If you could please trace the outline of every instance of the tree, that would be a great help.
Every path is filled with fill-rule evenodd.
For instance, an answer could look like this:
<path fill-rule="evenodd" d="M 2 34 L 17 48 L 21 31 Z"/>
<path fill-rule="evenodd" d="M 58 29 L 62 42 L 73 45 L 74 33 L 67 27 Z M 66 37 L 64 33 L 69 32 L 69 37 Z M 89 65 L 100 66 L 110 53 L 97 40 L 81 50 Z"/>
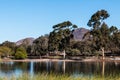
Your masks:
<path fill-rule="evenodd" d="M 31 55 L 32 53 L 32 47 L 34 46 L 30 45 L 26 47 L 28 48 L 26 50 L 28 55 Z"/>
<path fill-rule="evenodd" d="M 24 47 L 21 46 L 17 48 L 15 55 L 15 59 L 23 59 L 27 58 L 27 53 Z"/>
<path fill-rule="evenodd" d="M 72 46 L 73 49 L 78 49 L 80 51 L 81 55 L 91 55 L 92 53 L 92 51 L 94 51 L 92 47 L 91 48 L 91 44 L 92 42 L 87 40 L 85 41 L 76 41 Z"/>
<path fill-rule="evenodd" d="M 89 34 L 92 36 L 93 48 L 94 46 L 96 50 L 97 50 L 101 49 L 102 51 L 102 55 L 104 60 L 104 55 L 105 49 L 108 44 L 106 43 L 109 43 L 109 29 L 107 25 L 106 26 L 105 22 L 102 21 L 106 19 L 110 16 L 109 15 L 108 12 L 105 10 L 101 10 L 99 11 L 98 11 L 94 14 L 92 15 L 90 20 L 89 20 L 87 25 L 93 28 L 92 29 L 90 32 L 89 32 L 85 34 L 85 37 L 88 33 Z"/>
<path fill-rule="evenodd" d="M 32 53 L 34 53 L 36 55 L 45 55 L 47 53 L 48 49 L 48 37 L 44 36 L 40 36 L 40 37 L 33 41 L 32 49 Z"/>
<path fill-rule="evenodd" d="M 48 47 L 49 51 L 53 51 L 57 50 L 58 52 L 58 48 L 59 44 L 58 44 L 60 41 L 60 37 L 59 39 L 60 35 L 60 34 L 53 31 L 54 32 L 50 32 L 48 44 Z"/>
<path fill-rule="evenodd" d="M 15 53 L 16 45 L 14 42 L 6 41 L 2 43 L 1 46 L 5 46 L 11 49 L 11 53 L 14 54 Z"/>
<path fill-rule="evenodd" d="M 64 51 L 64 58 L 65 56 L 65 50 L 69 47 L 70 43 L 70 39 L 73 38 L 72 32 L 76 27 L 77 29 L 77 26 L 72 24 L 70 21 L 67 21 L 63 22 L 53 26 L 53 30 L 54 29 L 50 34 L 49 39 L 49 43 L 48 41 L 49 45 L 49 50 L 56 51 L 54 50 L 59 50 Z"/>
<path fill-rule="evenodd" d="M 0 55 L 5 57 L 9 57 L 10 54 L 11 56 L 11 49 L 8 47 L 4 46 L 0 46 Z"/>
<path fill-rule="evenodd" d="M 110 28 L 110 33 L 111 37 L 110 35 L 111 40 L 110 44 L 113 45 L 109 48 L 111 48 L 112 53 L 119 53 L 120 51 L 119 47 L 120 49 L 120 31 L 116 28 L 118 27 L 112 26 Z"/>
<path fill-rule="evenodd" d="M 67 56 L 68 55 L 76 56 L 74 55 L 80 55 L 80 51 L 77 49 L 68 49 L 66 52 Z"/>

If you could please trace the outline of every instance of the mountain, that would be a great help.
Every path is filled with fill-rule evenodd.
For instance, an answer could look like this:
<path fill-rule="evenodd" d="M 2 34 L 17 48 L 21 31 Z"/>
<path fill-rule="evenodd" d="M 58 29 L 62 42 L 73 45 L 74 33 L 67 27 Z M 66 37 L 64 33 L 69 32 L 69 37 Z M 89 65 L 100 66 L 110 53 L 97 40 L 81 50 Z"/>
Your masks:
<path fill-rule="evenodd" d="M 80 28 L 76 29 L 73 31 L 74 39 L 77 41 L 81 41 L 85 33 L 89 31 L 88 29 L 83 28 Z M 16 42 L 16 45 L 26 44 L 27 45 L 32 45 L 34 40 L 36 40 L 34 38 L 30 37 L 28 38 L 22 39 Z"/>
<path fill-rule="evenodd" d="M 88 29 L 83 28 L 80 28 L 76 29 L 73 31 L 74 39 L 77 41 L 81 41 L 85 33 L 89 31 Z"/>
<path fill-rule="evenodd" d="M 29 38 L 22 39 L 16 42 L 16 45 L 27 44 L 28 45 L 32 45 L 34 40 L 35 40 L 35 39 L 31 37 Z"/>

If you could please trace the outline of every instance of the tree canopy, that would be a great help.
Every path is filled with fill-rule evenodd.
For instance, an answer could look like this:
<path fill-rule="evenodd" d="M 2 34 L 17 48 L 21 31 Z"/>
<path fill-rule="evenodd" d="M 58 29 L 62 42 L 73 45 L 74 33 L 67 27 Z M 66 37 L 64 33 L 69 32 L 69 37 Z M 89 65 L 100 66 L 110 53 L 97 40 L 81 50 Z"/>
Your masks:
<path fill-rule="evenodd" d="M 49 50 L 54 50 L 52 51 L 57 50 L 63 50 L 68 47 L 69 47 L 71 37 L 72 39 L 73 37 L 72 32 L 76 27 L 77 29 L 77 26 L 73 24 L 69 21 L 64 21 L 66 22 L 63 22 L 53 26 L 53 30 L 50 34 L 49 39 Z"/>
<path fill-rule="evenodd" d="M 48 49 L 48 37 L 46 36 L 40 36 L 40 37 L 34 40 L 32 47 L 32 51 L 33 55 L 45 55 L 47 53 Z"/>
<path fill-rule="evenodd" d="M 23 59 L 27 58 L 27 54 L 25 48 L 21 46 L 17 48 L 15 55 L 15 59 Z"/>

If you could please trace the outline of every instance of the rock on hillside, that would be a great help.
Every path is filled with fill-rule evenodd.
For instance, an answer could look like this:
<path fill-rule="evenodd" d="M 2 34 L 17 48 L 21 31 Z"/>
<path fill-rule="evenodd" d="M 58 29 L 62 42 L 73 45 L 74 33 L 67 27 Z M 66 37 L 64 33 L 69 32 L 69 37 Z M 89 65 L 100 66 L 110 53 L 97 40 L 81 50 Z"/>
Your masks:
<path fill-rule="evenodd" d="M 81 41 L 85 33 L 89 31 L 88 29 L 83 28 L 79 28 L 73 31 L 74 39 L 78 41 Z"/>
<path fill-rule="evenodd" d="M 31 37 L 29 38 L 22 39 L 16 42 L 16 45 L 27 44 L 28 45 L 32 45 L 34 40 L 35 40 L 35 39 Z"/>

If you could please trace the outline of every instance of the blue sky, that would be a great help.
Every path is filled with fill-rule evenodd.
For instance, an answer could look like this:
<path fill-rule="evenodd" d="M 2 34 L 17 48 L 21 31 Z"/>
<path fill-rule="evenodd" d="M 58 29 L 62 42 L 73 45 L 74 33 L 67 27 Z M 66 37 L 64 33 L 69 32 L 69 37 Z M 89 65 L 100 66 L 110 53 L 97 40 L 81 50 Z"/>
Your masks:
<path fill-rule="evenodd" d="M 61 22 L 69 20 L 70 21 L 74 24 L 78 25 L 80 27 L 89 28 L 87 25 L 87 23 L 90 18 L 92 14 L 99 10 L 103 9 L 107 10 L 110 15 L 110 17 L 106 20 L 105 20 L 108 25 L 111 26 L 113 25 L 119 28 L 120 28 L 120 0 L 0 0 L 0 43 L 1 43 L 6 40 L 15 42 L 15 41 L 28 37 L 32 37 L 36 38 L 42 35 L 47 34 L 52 31 L 52 26 Z"/>

